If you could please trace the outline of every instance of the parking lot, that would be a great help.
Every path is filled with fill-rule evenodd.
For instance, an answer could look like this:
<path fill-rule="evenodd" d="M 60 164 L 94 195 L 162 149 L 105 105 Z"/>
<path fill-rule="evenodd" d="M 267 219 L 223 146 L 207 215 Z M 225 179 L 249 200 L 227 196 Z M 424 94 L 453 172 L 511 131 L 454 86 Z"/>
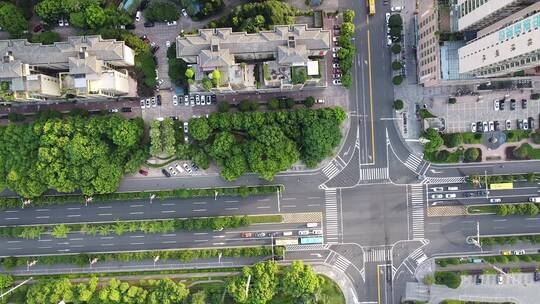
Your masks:
<path fill-rule="evenodd" d="M 538 128 L 538 116 L 540 112 L 540 102 L 531 100 L 529 92 L 520 93 L 516 92 L 511 94 L 497 93 L 491 93 L 482 95 L 482 100 L 478 102 L 478 96 L 465 96 L 457 97 L 457 104 L 449 104 L 447 98 L 434 100 L 433 105 L 429 110 L 432 114 L 445 119 L 446 125 L 445 133 L 472 132 L 471 124 L 480 122 L 483 130 L 483 122 L 487 123 L 490 130 L 490 122 L 498 121 L 500 130 L 506 130 L 506 121 L 510 120 L 510 127 L 513 131 L 517 129 L 518 120 L 528 119 L 530 117 L 534 118 Z M 499 101 L 505 99 L 504 108 L 496 110 L 494 102 Z M 516 101 L 514 110 L 511 110 L 511 98 Z M 527 105 L 525 109 L 522 105 L 522 99 L 527 100 Z"/>

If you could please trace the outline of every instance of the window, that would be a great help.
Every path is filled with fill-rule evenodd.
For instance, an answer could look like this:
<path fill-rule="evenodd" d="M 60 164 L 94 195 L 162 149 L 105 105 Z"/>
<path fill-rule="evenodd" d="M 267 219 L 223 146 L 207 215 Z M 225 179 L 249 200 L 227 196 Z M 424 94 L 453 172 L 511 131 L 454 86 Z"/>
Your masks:
<path fill-rule="evenodd" d="M 499 50 L 495 50 L 495 57 L 498 57 L 499 55 Z"/>

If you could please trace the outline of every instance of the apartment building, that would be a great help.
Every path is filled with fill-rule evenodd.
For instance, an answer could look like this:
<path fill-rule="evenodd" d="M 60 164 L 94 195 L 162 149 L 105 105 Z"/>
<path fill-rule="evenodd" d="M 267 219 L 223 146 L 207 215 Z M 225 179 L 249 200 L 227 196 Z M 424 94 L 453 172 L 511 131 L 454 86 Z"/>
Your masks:
<path fill-rule="evenodd" d="M 107 98 L 125 95 L 129 93 L 129 77 L 126 68 L 134 66 L 134 51 L 126 46 L 124 42 L 111 39 L 103 39 L 99 36 L 78 36 L 69 38 L 64 42 L 57 42 L 51 45 L 44 45 L 37 43 L 31 43 L 24 39 L 8 40 L 0 40 L 0 53 L 3 57 L 0 63 L 0 82 L 7 82 L 15 100 L 40 100 L 60 98 L 66 96 L 81 98 Z"/>
<path fill-rule="evenodd" d="M 417 17 L 418 26 L 417 47 L 417 70 L 419 83 L 427 87 L 431 86 L 438 85 L 441 79 L 440 58 L 439 38 L 436 33 L 439 33 L 439 19 L 437 5 L 437 1 L 431 0 L 422 0 L 419 4 L 419 13 Z"/>
<path fill-rule="evenodd" d="M 458 12 L 458 31 L 477 31 L 513 14 L 522 9 L 538 1 L 539 0 L 457 0 Z"/>
<path fill-rule="evenodd" d="M 513 74 L 514 72 L 536 67 L 540 65 L 540 3 L 536 3 L 512 15 L 505 18 L 478 32 L 478 37 L 463 47 L 459 49 L 459 72 L 471 74 L 476 77 L 494 77 Z"/>
<path fill-rule="evenodd" d="M 226 92 L 272 89 L 284 90 L 293 89 L 300 89 L 306 86 L 325 86 L 326 82 L 324 78 L 324 57 L 331 46 L 330 35 L 329 31 L 316 28 L 310 28 L 306 25 L 277 26 L 272 30 L 249 34 L 245 32 L 233 32 L 231 28 L 209 29 L 200 29 L 197 34 L 176 38 L 176 55 L 191 65 L 195 72 L 195 82 L 192 86 L 194 90 L 199 90 L 198 82 L 206 77 L 214 70 L 219 70 L 222 76 L 221 84 L 211 90 Z M 302 73 L 308 77 L 304 83 L 295 83 L 295 73 Z"/>

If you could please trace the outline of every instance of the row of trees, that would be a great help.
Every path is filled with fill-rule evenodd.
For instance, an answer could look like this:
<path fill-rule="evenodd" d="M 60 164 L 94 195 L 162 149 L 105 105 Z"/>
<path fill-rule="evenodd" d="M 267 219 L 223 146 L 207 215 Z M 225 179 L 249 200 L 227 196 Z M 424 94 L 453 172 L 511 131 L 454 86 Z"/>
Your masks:
<path fill-rule="evenodd" d="M 472 174 L 467 177 L 467 183 L 478 186 L 479 185 L 485 185 L 485 183 L 491 184 L 492 183 L 510 182 L 517 181 L 527 181 L 531 183 L 535 182 L 538 177 L 535 173 L 528 173 L 523 175 L 519 174 L 513 175 L 490 175 L 486 176 L 483 174 Z"/>
<path fill-rule="evenodd" d="M 193 1 L 187 0 L 179 0 L 180 4 L 186 9 L 188 14 L 191 18 L 196 20 L 206 18 L 222 11 L 225 5 L 223 0 L 200 0 L 194 3 Z M 200 9 L 197 7 L 199 5 Z"/>
<path fill-rule="evenodd" d="M 21 38 L 24 34 L 24 33 L 28 28 L 28 22 L 26 17 L 24 16 L 23 11 L 14 4 L 10 2 L 0 2 L 0 27 L 9 33 L 11 38 Z"/>
<path fill-rule="evenodd" d="M 73 192 L 79 190 L 88 195 L 99 193 L 109 193 L 115 191 L 123 174 L 127 172 L 135 172 L 148 155 L 142 141 L 144 128 L 142 119 L 127 119 L 119 115 L 99 116 L 88 116 L 83 111 L 63 118 L 56 112 L 46 112 L 37 116 L 35 122 L 27 124 L 0 126 L 0 185 L 8 187 L 24 197 L 31 198 L 39 196 L 49 189 L 53 189 L 59 192 Z"/>
<path fill-rule="evenodd" d="M 248 216 L 230 216 L 226 217 L 218 217 L 196 218 L 146 221 L 118 221 L 115 223 L 93 224 L 62 224 L 47 226 L 24 226 L 0 227 L 0 237 L 18 237 L 28 239 L 38 239 L 44 234 L 49 234 L 56 238 L 66 238 L 69 232 L 78 232 L 94 236 L 98 234 L 104 236 L 112 234 L 121 235 L 127 232 L 131 233 L 135 232 L 150 233 L 166 233 L 185 230 L 190 231 L 195 230 L 233 228 L 244 227 L 249 226 L 251 222 Z"/>
<path fill-rule="evenodd" d="M 192 159 L 203 168 L 207 167 L 210 157 L 221 169 L 221 176 L 227 180 L 233 180 L 248 172 L 256 172 L 262 179 L 271 180 L 275 174 L 289 168 L 296 162 L 301 159 L 310 167 L 314 167 L 320 161 L 333 153 L 333 149 L 339 144 L 341 138 L 340 125 L 346 117 L 346 113 L 340 108 L 325 108 L 316 110 L 306 109 L 301 109 L 293 111 L 259 112 L 212 113 L 209 117 L 194 118 L 190 119 L 190 133 L 194 143 L 188 147 L 184 144 L 177 145 L 177 156 L 182 159 Z"/>
<path fill-rule="evenodd" d="M 258 263 L 251 267 L 244 267 L 241 274 L 233 278 L 227 282 L 227 290 L 236 303 L 249 304 L 266 304 L 279 294 L 283 298 L 288 299 L 282 303 L 313 303 L 317 291 L 320 287 L 322 282 L 322 278 L 318 276 L 309 265 L 304 265 L 302 261 L 295 261 L 289 266 L 285 267 L 281 274 L 277 265 L 274 261 L 263 262 Z M 247 288 L 250 291 L 246 294 Z M 250 285 L 247 286 L 248 280 Z"/>
<path fill-rule="evenodd" d="M 275 25 L 288 25 L 294 23 L 296 15 L 301 14 L 298 10 L 284 2 L 276 0 L 267 0 L 269 1 L 254 2 L 241 5 L 234 8 L 231 13 L 215 21 L 211 21 L 208 25 L 209 28 L 232 27 L 234 31 L 245 31 L 250 33 L 254 33 L 263 30 L 270 29 Z"/>
<path fill-rule="evenodd" d="M 344 22 L 341 26 L 341 33 L 338 42 L 341 47 L 337 53 L 342 74 L 341 80 L 344 87 L 349 88 L 352 84 L 352 68 L 354 60 L 356 53 L 356 49 L 353 44 L 353 40 L 352 36 L 355 30 L 354 22 L 355 14 L 353 10 L 346 10 L 343 14 L 343 18 Z"/>
<path fill-rule="evenodd" d="M 537 204 L 531 203 L 527 203 L 523 204 L 498 204 L 496 207 L 497 215 L 501 216 L 516 215 L 523 216 L 527 215 L 530 216 L 534 216 L 538 214 L 539 210 Z"/>
<path fill-rule="evenodd" d="M 175 154 L 175 150 L 176 142 L 175 134 L 174 121 L 170 118 L 166 118 L 162 121 L 155 120 L 151 122 L 150 127 L 150 133 L 149 131 L 151 141 L 150 152 L 151 155 L 156 156 L 163 154 L 170 156 Z"/>

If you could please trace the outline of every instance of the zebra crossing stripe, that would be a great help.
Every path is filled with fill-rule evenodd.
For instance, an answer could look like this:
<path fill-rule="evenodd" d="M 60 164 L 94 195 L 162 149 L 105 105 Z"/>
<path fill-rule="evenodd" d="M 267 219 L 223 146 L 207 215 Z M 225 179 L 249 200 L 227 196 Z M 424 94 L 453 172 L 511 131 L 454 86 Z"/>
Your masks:
<path fill-rule="evenodd" d="M 422 182 L 422 184 L 443 184 L 458 183 L 462 183 L 466 182 L 466 177 L 426 177 Z"/>
<path fill-rule="evenodd" d="M 303 251 L 316 250 L 320 250 L 327 249 L 324 245 L 320 244 L 308 244 L 304 245 L 286 245 L 285 247 L 286 251 Z"/>
<path fill-rule="evenodd" d="M 411 170 L 416 173 L 418 173 L 418 171 L 417 171 L 420 165 L 424 166 L 423 165 L 423 160 L 416 156 L 417 155 L 410 154 L 404 164 L 405 166 Z"/>
<path fill-rule="evenodd" d="M 360 180 L 381 180 L 388 179 L 389 174 L 388 171 L 388 167 L 384 167 L 386 168 L 371 168 L 361 169 L 360 172 Z"/>
<path fill-rule="evenodd" d="M 344 272 L 345 272 L 350 265 L 351 263 L 350 261 L 341 256 L 338 256 L 338 257 L 334 263 L 334 266 L 338 268 Z"/>
<path fill-rule="evenodd" d="M 337 243 L 337 237 L 339 236 L 338 221 L 337 198 L 336 189 L 326 189 L 325 192 L 325 223 L 326 235 L 329 243 Z"/>
<path fill-rule="evenodd" d="M 386 261 L 389 255 L 386 249 L 374 249 L 372 250 L 368 250 L 366 255 L 365 253 L 365 262 L 382 262 Z"/>
<path fill-rule="evenodd" d="M 421 185 L 411 185 L 411 189 L 410 196 L 411 194 L 412 218 L 412 222 L 413 240 L 424 239 L 424 196 L 424 187 L 421 183 Z"/>
<path fill-rule="evenodd" d="M 323 170 L 322 170 L 325 175 L 330 179 L 337 175 L 340 171 L 334 163 L 332 160 Z"/>

